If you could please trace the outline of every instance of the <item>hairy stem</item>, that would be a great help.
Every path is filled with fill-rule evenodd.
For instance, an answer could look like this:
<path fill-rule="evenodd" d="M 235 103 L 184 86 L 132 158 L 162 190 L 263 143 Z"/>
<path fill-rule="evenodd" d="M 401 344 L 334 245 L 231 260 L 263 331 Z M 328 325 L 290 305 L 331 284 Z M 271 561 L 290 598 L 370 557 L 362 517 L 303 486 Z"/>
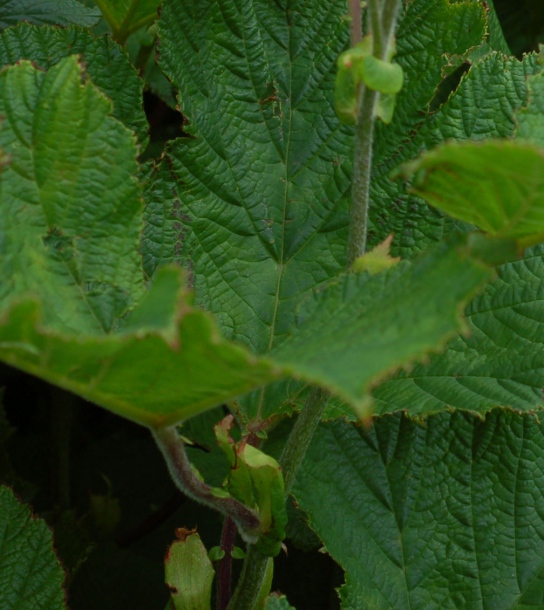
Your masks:
<path fill-rule="evenodd" d="M 385 43 L 381 51 L 380 58 L 385 59 L 387 58 L 394 40 L 398 16 L 400 8 L 400 0 L 385 0 L 382 12 L 382 30 Z"/>
<path fill-rule="evenodd" d="M 237 530 L 236 525 L 230 517 L 226 517 L 224 522 L 220 547 L 225 553 L 219 563 L 217 575 L 217 610 L 227 610 L 231 597 L 232 560 L 231 552 L 234 548 Z"/>
<path fill-rule="evenodd" d="M 352 200 L 350 214 L 350 230 L 348 244 L 348 269 L 354 261 L 365 253 L 368 229 L 368 222 L 370 198 L 370 190 L 373 156 L 373 144 L 375 113 L 375 108 L 380 94 L 361 85 L 359 90 L 358 101 L 358 117 L 355 133 L 354 160 L 354 171 L 352 187 Z M 394 40 L 394 35 L 400 0 L 369 0 L 368 5 L 370 29 L 374 40 L 374 54 L 381 59 L 385 59 L 389 53 Z"/>
<path fill-rule="evenodd" d="M 353 262 L 365 253 L 368 229 L 368 218 L 370 198 L 370 188 L 372 168 L 373 148 L 374 114 L 375 107 L 377 100 L 377 93 L 361 84 L 359 93 L 358 108 L 358 120 L 355 131 L 354 169 L 352 187 L 352 199 L 350 213 L 350 228 L 348 246 L 348 268 L 352 266 Z"/>
<path fill-rule="evenodd" d="M 174 482 L 183 493 L 200 503 L 208 506 L 232 518 L 236 524 L 241 535 L 248 543 L 256 542 L 256 531 L 260 523 L 256 513 L 230 496 L 224 496 L 202 481 L 197 475 L 193 469 L 186 453 L 184 444 L 177 432 L 175 426 L 152 429 L 153 436 L 167 463 L 169 471 Z"/>
<path fill-rule="evenodd" d="M 349 11 L 351 19 L 350 29 L 351 31 L 351 46 L 354 46 L 362 40 L 362 17 L 361 0 L 349 0 Z"/>
<path fill-rule="evenodd" d="M 371 32 L 373 37 L 373 54 L 378 57 L 381 57 L 383 45 L 382 3 L 380 0 L 368 0 L 368 13 Z"/>

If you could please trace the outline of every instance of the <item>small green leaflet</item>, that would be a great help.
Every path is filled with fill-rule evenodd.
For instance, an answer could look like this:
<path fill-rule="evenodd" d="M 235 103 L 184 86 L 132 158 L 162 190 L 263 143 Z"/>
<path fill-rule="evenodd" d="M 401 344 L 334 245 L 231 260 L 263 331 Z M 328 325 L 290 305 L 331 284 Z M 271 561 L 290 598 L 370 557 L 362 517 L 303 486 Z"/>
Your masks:
<path fill-rule="evenodd" d="M 358 95 L 359 85 L 364 84 L 369 88 L 384 95 L 382 107 L 377 110 L 378 115 L 386 124 L 392 121 L 395 95 L 401 90 L 404 78 L 402 68 L 397 64 L 382 60 L 372 55 L 372 36 L 366 36 L 362 42 L 340 55 L 337 62 L 338 69 L 335 87 L 335 110 L 341 121 L 347 124 L 355 124 L 357 117 Z"/>

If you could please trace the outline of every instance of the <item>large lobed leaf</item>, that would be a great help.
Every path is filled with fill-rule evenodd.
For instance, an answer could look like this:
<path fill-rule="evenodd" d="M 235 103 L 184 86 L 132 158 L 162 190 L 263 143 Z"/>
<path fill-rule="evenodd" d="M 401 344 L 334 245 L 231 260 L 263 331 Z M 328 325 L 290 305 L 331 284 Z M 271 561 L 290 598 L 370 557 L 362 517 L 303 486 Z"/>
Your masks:
<path fill-rule="evenodd" d="M 337 207 L 343 207 L 350 180 L 345 170 L 351 156 L 351 138 L 336 119 L 332 105 L 335 60 L 348 41 L 348 26 L 343 18 L 347 8 L 341 3 L 263 2 L 169 0 L 164 6 L 160 23 L 162 65 L 180 91 L 181 108 L 189 123 L 185 128 L 194 138 L 177 142 L 170 151 L 174 170 L 183 182 L 181 196 L 190 220 L 186 249 L 191 253 L 197 300 L 217 315 L 224 333 L 262 353 L 285 338 L 292 326 L 294 309 L 302 296 L 337 273 L 345 265 L 345 221 L 330 223 Z"/>
<path fill-rule="evenodd" d="M 295 322 L 297 306 L 315 289 L 334 276 L 344 267 L 348 219 L 347 208 L 351 176 L 351 130 L 339 124 L 332 107 L 336 58 L 348 42 L 344 3 L 316 2 L 241 2 L 234 0 L 195 3 L 188 0 L 165 1 L 161 23 L 161 64 L 180 92 L 180 102 L 192 139 L 177 142 L 169 151 L 173 170 L 182 182 L 180 193 L 186 228 L 184 250 L 191 258 L 197 301 L 216 314 L 225 336 L 241 341 L 261 353 L 282 344 Z M 443 236 L 445 221 L 438 215 L 429 231 L 428 207 L 411 196 L 399 205 L 405 186 L 392 183 L 386 175 L 397 164 L 416 155 L 425 140 L 427 110 L 449 60 L 482 43 L 486 27 L 485 8 L 474 1 L 451 4 L 446 0 L 417 0 L 407 5 L 398 36 L 399 59 L 407 78 L 399 99 L 395 121 L 378 132 L 372 218 L 375 234 L 398 229 L 397 239 L 404 240 L 407 212 L 418 204 L 423 233 L 431 231 L 434 242 Z M 297 387 L 276 386 L 248 398 L 241 403 L 242 416 L 264 418 L 276 412 Z M 417 240 L 417 250 L 430 239 Z"/>
<path fill-rule="evenodd" d="M 52 546 L 52 534 L 43 520 L 34 518 L 27 506 L 20 503 L 9 488 L 0 485 L 0 607 L 4 610 L 65 610 L 65 595 L 63 589 L 64 573 Z"/>
<path fill-rule="evenodd" d="M 346 584 L 341 590 L 342 610 L 385 609 L 427 610 L 453 608 L 504 610 L 541 607 L 544 599 L 544 520 L 542 510 L 544 499 L 544 427 L 537 417 L 504 410 L 495 410 L 483 420 L 465 413 L 442 413 L 428 418 L 422 426 L 399 414 L 375 419 L 373 428 L 366 429 L 337 422 L 321 426 L 300 471 L 294 492 L 298 502 L 310 514 L 310 522 L 335 560 L 346 570 Z"/>

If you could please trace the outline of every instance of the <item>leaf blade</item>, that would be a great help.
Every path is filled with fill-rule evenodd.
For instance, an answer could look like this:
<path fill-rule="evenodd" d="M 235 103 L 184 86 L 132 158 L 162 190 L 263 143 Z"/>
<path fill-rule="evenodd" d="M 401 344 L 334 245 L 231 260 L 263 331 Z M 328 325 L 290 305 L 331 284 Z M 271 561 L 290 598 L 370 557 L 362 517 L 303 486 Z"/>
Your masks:
<path fill-rule="evenodd" d="M 43 520 L 34 518 L 28 506 L 20 504 L 10 489 L 0 485 L 0 581 L 0 605 L 7 610 L 15 609 L 22 610 L 65 610 L 65 594 L 63 590 L 64 573 L 52 545 L 52 534 Z"/>

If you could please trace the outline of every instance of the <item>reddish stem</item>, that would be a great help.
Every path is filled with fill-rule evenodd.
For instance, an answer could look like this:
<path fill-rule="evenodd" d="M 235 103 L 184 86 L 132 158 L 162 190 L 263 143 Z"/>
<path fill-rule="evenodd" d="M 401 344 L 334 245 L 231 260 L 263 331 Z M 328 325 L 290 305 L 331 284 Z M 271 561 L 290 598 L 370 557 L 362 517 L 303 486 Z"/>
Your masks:
<path fill-rule="evenodd" d="M 227 610 L 228 604 L 230 603 L 231 595 L 232 565 L 232 557 L 231 553 L 234 548 L 237 532 L 236 524 L 230 517 L 226 517 L 224 523 L 221 539 L 220 547 L 225 553 L 218 566 L 217 597 L 217 610 Z"/>

